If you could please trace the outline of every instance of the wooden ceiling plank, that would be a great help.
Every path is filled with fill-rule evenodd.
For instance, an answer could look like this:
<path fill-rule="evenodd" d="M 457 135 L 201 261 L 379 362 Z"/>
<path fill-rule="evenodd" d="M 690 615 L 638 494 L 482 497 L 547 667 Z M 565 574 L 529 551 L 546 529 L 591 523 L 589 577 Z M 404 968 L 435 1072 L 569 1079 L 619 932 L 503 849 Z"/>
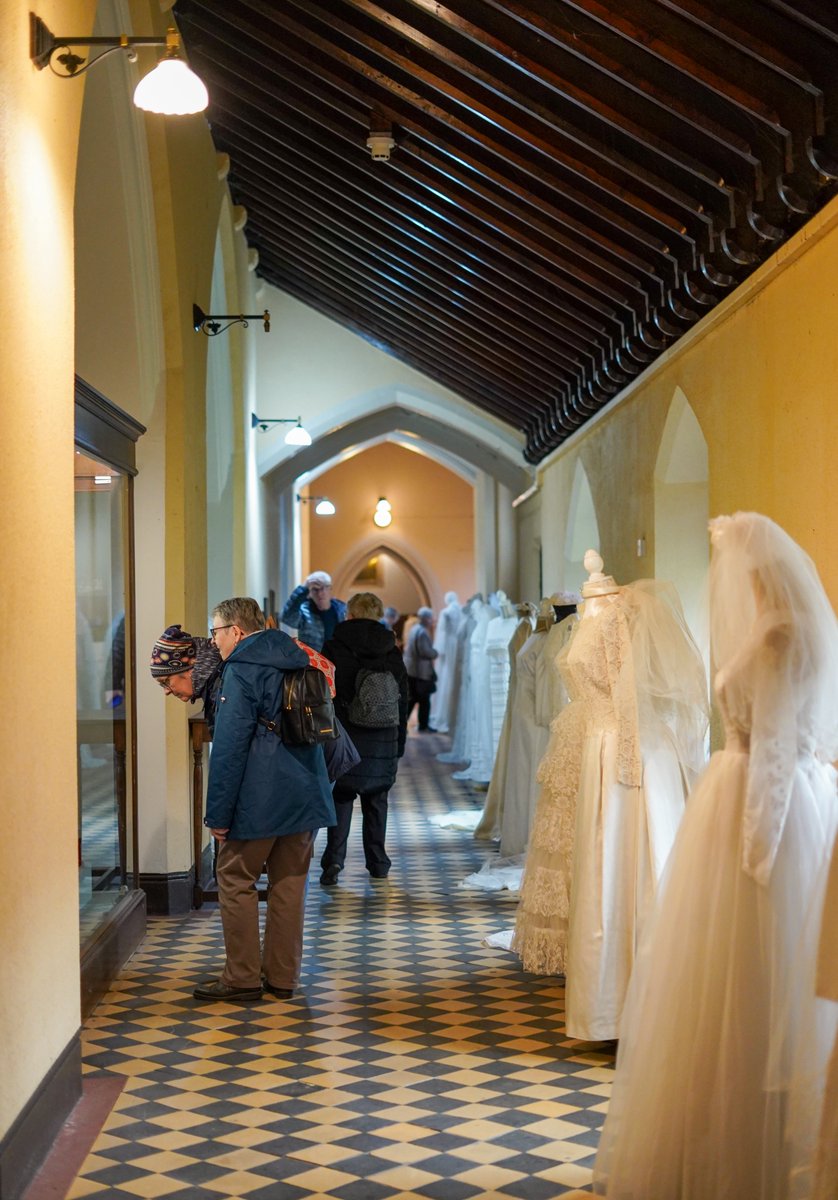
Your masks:
<path fill-rule="evenodd" d="M 306 224 L 305 215 L 309 210 L 301 206 L 300 200 L 286 194 L 286 206 L 278 209 L 275 219 L 262 218 L 274 230 L 270 246 L 278 252 L 286 248 L 290 242 L 306 246 L 319 262 L 328 260 L 330 269 L 338 271 L 342 277 L 368 288 L 379 302 L 391 300 L 400 312 L 414 313 L 425 320 L 426 326 L 443 336 L 457 336 L 464 352 L 485 365 L 487 370 L 529 381 L 534 388 L 542 389 L 548 386 L 557 369 L 543 373 L 533 361 L 510 353 L 507 346 L 502 354 L 449 309 L 432 303 L 418 291 L 413 280 L 402 280 L 390 273 L 390 269 L 374 250 L 359 248 L 359 238 L 341 237 L 323 217 L 315 226 Z"/>
<path fill-rule="evenodd" d="M 571 357 L 551 346 L 549 361 L 543 348 L 527 337 L 522 345 L 519 329 L 512 329 L 495 307 L 489 308 L 485 291 L 480 306 L 480 290 L 476 289 L 473 299 L 461 290 L 456 279 L 449 271 L 447 277 L 429 271 L 427 261 L 418 256 L 412 262 L 400 248 L 399 243 L 378 223 L 373 230 L 359 215 L 350 226 L 339 224 L 339 219 L 347 216 L 347 206 L 353 203 L 346 196 L 330 198 L 325 189 L 316 185 L 311 177 L 301 188 L 294 176 L 293 166 L 289 164 L 284 170 L 293 190 L 282 189 L 283 193 L 310 213 L 356 243 L 367 247 L 367 254 L 381 258 L 413 281 L 413 285 L 427 302 L 435 301 L 435 306 L 447 319 L 465 327 L 471 334 L 490 339 L 494 345 L 498 345 L 498 332 L 508 328 L 511 334 L 503 340 L 504 352 L 549 374 L 561 369 L 580 370 L 579 357 Z M 262 191 L 263 175 L 257 171 L 259 164 L 255 159 L 246 180 L 246 200 L 258 237 L 264 237 L 269 227 L 265 210 L 274 204 L 279 188 L 275 181 L 270 181 L 269 190 Z M 242 159 L 240 142 L 236 179 L 241 181 Z"/>
<path fill-rule="evenodd" d="M 457 13 L 470 17 L 479 10 L 481 26 L 488 26 L 493 16 L 503 22 L 505 43 L 514 44 L 516 58 L 521 39 L 526 38 L 543 53 L 550 55 L 550 46 L 563 55 L 565 63 L 576 60 L 579 65 L 579 80 L 591 80 L 591 69 L 609 85 L 620 88 L 622 106 L 633 112 L 635 121 L 640 124 L 649 123 L 649 112 L 657 112 L 664 128 L 671 130 L 676 123 L 683 124 L 687 136 L 703 148 L 703 156 L 715 162 L 718 152 L 753 165 L 757 161 L 751 147 L 752 131 L 723 126 L 700 108 L 687 102 L 682 91 L 668 91 L 629 67 L 627 63 L 607 53 L 608 39 L 586 37 L 568 23 L 561 25 L 558 21 L 541 18 L 524 4 L 493 5 L 485 2 L 477 11 L 470 0 L 453 0 Z M 452 0 L 446 9 L 435 0 L 407 0 L 435 17 L 452 11 Z M 558 4 L 553 4 L 553 12 L 562 15 Z M 520 21 L 517 14 L 525 14 Z"/>
<path fill-rule="evenodd" d="M 379 89 L 372 91 L 354 87 L 350 81 L 320 66 L 315 73 L 308 56 L 296 50 L 286 41 L 272 47 L 273 54 L 284 61 L 282 75 L 284 84 L 292 83 L 319 104 L 336 105 L 346 114 L 348 96 L 367 113 L 375 104 L 388 105 L 393 121 L 444 149 L 447 138 L 462 138 L 500 165 L 520 171 L 555 197 L 575 207 L 585 218 L 605 225 L 617 238 L 630 240 L 639 251 L 676 259 L 683 266 L 695 266 L 698 260 L 693 240 L 684 226 L 668 226 L 662 231 L 658 222 L 647 220 L 645 213 L 635 211 L 629 218 L 614 207 L 581 190 L 565 177 L 558 178 L 536 160 L 500 144 L 484 131 L 476 131 L 441 113 L 438 118 L 425 107 L 421 114 L 402 105 Z M 222 7 L 216 10 L 213 0 L 203 0 L 217 12 L 218 20 L 207 24 L 200 14 L 190 12 L 184 20 L 191 22 L 204 38 L 219 39 L 219 25 L 233 16 Z M 254 45 L 248 49 L 248 56 L 269 72 L 276 70 L 277 60 Z M 260 79 L 254 81 L 251 70 L 238 72 L 239 78 L 256 82 L 265 92 L 281 98 L 283 90 Z M 481 165 L 458 144 L 449 149 L 452 159 L 461 159 L 481 170 Z M 215 63 L 224 71 L 234 70 L 223 54 L 214 56 Z M 253 35 L 252 27 L 239 22 L 232 29 Z M 420 114 L 426 118 L 425 126 L 418 125 L 416 119 Z M 214 43 L 224 48 L 224 42 Z"/>
<path fill-rule="evenodd" d="M 590 183 L 596 181 L 609 195 L 618 192 L 633 205 L 650 214 L 679 222 L 704 219 L 705 198 L 678 187 L 675 183 L 602 143 L 594 146 L 594 139 L 582 137 L 578 130 L 542 105 L 537 108 L 519 95 L 514 106 L 516 112 L 526 111 L 531 120 L 524 126 L 513 113 L 487 100 L 481 89 L 454 83 L 454 55 L 438 52 L 453 69 L 446 79 L 420 64 L 417 58 L 401 54 L 384 42 L 322 8 L 322 0 L 285 0 L 310 17 L 328 25 L 329 38 L 307 27 L 305 36 L 318 50 L 404 99 L 411 96 L 416 107 L 438 106 L 438 98 L 456 102 L 467 112 L 475 113 L 529 150 L 534 150 Z M 334 38 L 334 30 L 388 65 L 386 72 L 338 44 Z M 285 28 L 286 15 L 272 10 L 272 0 L 248 0 L 249 5 Z M 400 83 L 392 73 L 395 69 L 426 89 L 421 94 Z M 548 123 L 552 134 L 562 138 L 560 143 L 543 136 L 537 130 Z M 299 23 L 288 17 L 288 27 L 299 30 Z M 460 59 L 461 66 L 467 67 L 466 59 Z"/>
<path fill-rule="evenodd" d="M 540 405 L 532 401 L 523 406 L 503 391 L 493 390 L 480 381 L 475 381 L 447 360 L 441 360 L 414 337 L 399 329 L 393 329 L 392 323 L 378 314 L 370 321 L 364 312 L 362 322 L 352 299 L 326 281 L 323 286 L 315 291 L 306 275 L 289 266 L 283 269 L 280 265 L 277 276 L 285 281 L 277 286 L 286 287 L 290 281 L 302 291 L 306 291 L 312 299 L 316 297 L 355 320 L 363 331 L 362 336 L 390 355 L 408 363 L 432 379 L 442 381 L 459 395 L 478 397 L 474 402 L 509 421 L 511 414 L 517 428 L 540 411 Z"/>
<path fill-rule="evenodd" d="M 535 354 L 557 366 L 556 358 L 569 365 L 579 361 L 575 355 L 585 352 L 577 340 L 569 341 L 560 326 L 550 325 L 549 337 L 545 336 L 547 327 L 543 314 L 539 314 L 539 323 L 522 327 L 520 320 L 521 313 L 529 311 L 529 306 L 518 303 L 513 289 L 497 287 L 490 276 L 472 268 L 463 268 L 461 260 L 450 246 L 434 246 L 401 223 L 402 213 L 396 209 L 386 209 L 371 200 L 369 194 L 361 190 L 349 192 L 348 186 L 343 193 L 335 192 L 345 205 L 350 202 L 365 202 L 360 214 L 378 230 L 391 229 L 391 238 L 415 241 L 418 250 L 413 251 L 402 245 L 402 251 L 442 274 L 430 276 L 433 286 L 445 289 L 445 274 L 474 291 L 474 303 L 484 317 L 490 312 L 493 328 L 507 329 L 516 342 L 522 342 L 527 354 Z M 253 149 L 253 169 L 265 179 L 264 154 L 271 154 L 264 142 Z M 327 177 L 310 172 L 315 193 L 335 188 Z M 238 162 L 244 157 L 246 163 L 245 139 L 237 132 Z M 247 205 L 250 201 L 252 188 L 250 181 L 240 198 Z M 311 168 L 311 158 L 301 154 L 298 163 Z M 233 183 L 237 187 L 239 168 L 235 165 Z M 287 159 L 282 159 L 283 168 L 288 169 Z M 258 233 L 258 222 L 250 228 Z"/>
<path fill-rule="evenodd" d="M 604 157 L 610 155 L 603 142 L 585 132 L 593 117 L 606 127 L 605 133 L 613 143 L 614 134 L 624 140 L 626 161 L 632 161 L 634 154 L 646 152 L 651 160 L 657 161 L 657 173 L 671 171 L 682 178 L 682 187 L 687 190 L 698 181 L 698 194 L 710 207 L 719 188 L 719 168 L 695 157 L 666 136 L 673 125 L 671 112 L 668 121 L 641 123 L 631 118 L 626 109 L 606 100 L 604 88 L 597 93 L 572 81 L 542 60 L 535 59 L 491 33 L 483 16 L 489 11 L 470 2 L 464 9 L 469 15 L 434 0 L 406 0 L 469 44 L 491 56 L 497 65 L 494 72 L 478 65 L 473 55 L 453 53 L 410 24 L 371 0 L 344 0 L 358 10 L 373 17 L 399 35 L 510 102 L 552 125 L 556 122 L 555 104 L 556 99 L 585 120 L 577 127 L 572 118 L 556 127 L 572 139 L 582 139 Z M 735 154 L 733 144 L 727 144 L 727 160 L 731 170 L 737 169 L 751 180 L 757 163 L 751 152 Z M 542 103 L 499 77 L 498 70 L 517 73 L 547 93 Z M 717 155 L 724 152 L 719 145 Z"/>
<path fill-rule="evenodd" d="M 777 110 L 764 102 L 758 93 L 751 93 L 725 75 L 709 68 L 676 44 L 658 35 L 655 23 L 647 18 L 643 23 L 633 18 L 629 0 L 617 7 L 609 0 L 560 0 L 561 9 L 582 14 L 631 45 L 643 55 L 653 56 L 683 77 L 685 88 L 696 104 L 699 91 L 702 87 L 732 106 L 740 108 L 775 130 L 782 124 Z M 524 21 L 545 20 L 541 4 L 517 3 L 513 0 L 485 0 L 505 13 L 517 10 L 518 19 Z"/>
<path fill-rule="evenodd" d="M 277 287 L 302 303 L 341 325 L 381 351 L 395 358 L 466 399 L 474 405 L 518 429 L 524 428 L 517 422 L 523 419 L 516 414 L 512 416 L 501 398 L 493 396 L 482 389 L 472 388 L 469 384 L 451 376 L 437 364 L 393 347 L 388 338 L 379 338 L 372 333 L 368 322 L 348 306 L 313 289 L 302 280 L 290 272 Z"/>
<path fill-rule="evenodd" d="M 289 219 L 289 228 L 285 235 L 275 239 L 265 262 L 294 262 L 311 276 L 323 281 L 328 278 L 336 289 L 342 286 L 346 294 L 363 299 L 365 308 L 384 317 L 395 313 L 394 323 L 400 328 L 409 330 L 421 327 L 423 341 L 438 353 L 461 364 L 461 369 L 470 371 L 475 377 L 490 380 L 524 401 L 528 395 L 542 394 L 549 389 L 552 381 L 531 376 L 526 378 L 509 363 L 490 362 L 486 356 L 476 355 L 464 345 L 456 332 L 442 323 L 429 317 L 414 300 L 395 294 L 396 303 L 392 303 L 395 291 L 378 280 L 374 282 L 357 274 L 347 262 L 348 256 L 322 235 L 304 234 L 298 229 L 294 230 Z M 412 319 L 411 313 L 424 314 L 425 320 L 420 323 Z"/>
<path fill-rule="evenodd" d="M 555 294 L 547 295 L 543 287 L 530 283 L 527 278 L 511 277 L 508 271 L 501 272 L 484 254 L 477 254 L 467 243 L 457 236 L 457 226 L 449 222 L 448 231 L 444 238 L 444 243 L 460 252 L 456 261 L 462 271 L 462 260 L 464 255 L 473 265 L 467 270 L 478 270 L 482 276 L 497 277 L 497 286 L 503 290 L 519 288 L 525 293 L 534 295 L 543 312 L 548 305 L 555 321 L 564 331 L 564 341 L 586 353 L 592 337 L 598 337 L 604 334 L 604 326 L 581 322 L 572 306 L 570 313 L 559 303 Z M 408 214 L 405 210 L 405 188 L 396 186 L 396 181 L 387 176 L 387 188 L 393 188 L 401 205 L 401 212 L 429 233 L 438 232 L 425 214 Z M 269 132 L 262 130 L 262 137 L 270 137 Z M 526 295 L 522 295 L 522 303 L 527 302 Z"/>

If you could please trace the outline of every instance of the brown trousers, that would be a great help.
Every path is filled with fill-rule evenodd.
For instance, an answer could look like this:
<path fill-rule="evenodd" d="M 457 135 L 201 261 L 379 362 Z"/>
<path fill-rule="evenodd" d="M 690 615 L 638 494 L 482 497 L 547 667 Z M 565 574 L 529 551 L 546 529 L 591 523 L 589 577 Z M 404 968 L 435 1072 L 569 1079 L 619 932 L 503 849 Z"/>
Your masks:
<path fill-rule="evenodd" d="M 280 837 L 246 840 L 226 840 L 220 847 L 216 867 L 220 909 L 227 960 L 220 980 L 227 985 L 243 988 L 259 988 L 262 975 L 275 987 L 294 989 L 299 984 L 306 884 L 316 831 L 305 831 Z M 258 896 L 256 886 L 264 866 L 268 871 L 268 893 L 264 943 L 260 946 Z"/>

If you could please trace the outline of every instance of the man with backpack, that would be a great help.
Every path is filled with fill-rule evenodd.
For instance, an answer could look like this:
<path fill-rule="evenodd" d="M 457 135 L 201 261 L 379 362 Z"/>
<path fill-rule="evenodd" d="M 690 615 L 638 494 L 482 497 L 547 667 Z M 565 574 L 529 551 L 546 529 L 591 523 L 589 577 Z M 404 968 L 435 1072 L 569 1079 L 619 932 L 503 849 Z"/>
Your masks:
<path fill-rule="evenodd" d="M 344 865 L 355 796 L 360 795 L 363 821 L 362 836 L 367 870 L 373 879 L 385 879 L 392 863 L 385 850 L 389 790 L 395 781 L 398 762 L 405 748 L 408 694 L 406 670 L 392 632 L 380 623 L 383 612 L 382 601 L 372 593 L 358 593 L 348 601 L 346 620 L 337 625 L 332 638 L 323 646 L 323 652 L 335 665 L 336 711 L 360 755 L 360 763 L 338 779 L 333 790 L 338 824 L 328 829 L 326 847 L 321 859 L 321 885 L 334 886 Z"/>
<path fill-rule="evenodd" d="M 306 882 L 316 831 L 334 821 L 334 810 L 323 752 L 319 744 L 298 744 L 277 736 L 267 725 L 280 718 L 286 674 L 310 667 L 309 655 L 282 631 L 264 628 L 264 618 L 255 599 L 240 597 L 223 601 L 213 609 L 210 633 L 223 662 L 209 775 L 205 823 L 220 844 L 216 868 L 226 959 L 221 978 L 198 985 L 192 994 L 200 1001 L 259 1001 L 265 991 L 280 999 L 290 998 L 299 981 Z M 268 896 L 263 947 L 260 943 L 257 882 L 265 865 L 268 872 Z"/>

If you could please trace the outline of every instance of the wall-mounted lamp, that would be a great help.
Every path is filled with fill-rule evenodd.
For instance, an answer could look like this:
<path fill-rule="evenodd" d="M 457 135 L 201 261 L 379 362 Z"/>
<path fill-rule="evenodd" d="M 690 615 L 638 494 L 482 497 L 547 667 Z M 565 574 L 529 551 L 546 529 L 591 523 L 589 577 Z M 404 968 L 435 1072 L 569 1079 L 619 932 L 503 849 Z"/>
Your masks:
<path fill-rule="evenodd" d="M 328 497 L 322 496 L 304 496 L 297 494 L 296 498 L 299 503 L 315 503 L 315 514 L 321 516 L 328 516 L 335 515 L 336 511 L 335 505 Z"/>
<path fill-rule="evenodd" d="M 382 497 L 377 502 L 375 511 L 373 515 L 373 520 L 377 527 L 381 528 L 385 528 L 389 526 L 392 520 L 392 506 L 386 498 Z"/>
<path fill-rule="evenodd" d="M 263 431 L 267 431 L 270 425 L 277 424 L 289 424 L 293 426 L 286 434 L 284 439 L 285 445 L 308 446 L 312 443 L 311 436 L 301 423 L 301 417 L 293 418 L 260 418 L 253 412 L 251 418 L 251 429 L 258 428 Z"/>
<path fill-rule="evenodd" d="M 137 84 L 133 99 L 136 106 L 147 111 L 169 115 L 186 115 L 202 112 L 208 107 L 209 99 L 205 85 L 180 57 L 180 35 L 174 27 L 169 27 L 165 36 L 149 37 L 131 37 L 124 35 L 89 37 L 59 37 L 53 34 L 40 18 L 30 12 L 30 57 L 39 70 L 48 66 L 58 78 L 76 78 L 116 50 L 127 51 L 130 61 L 136 61 L 136 46 L 164 46 L 166 53 L 157 66 Z M 70 46 L 105 47 L 103 51 L 88 61 L 73 52 Z M 53 64 L 53 56 L 64 70 L 57 70 Z"/>
<path fill-rule="evenodd" d="M 197 304 L 192 304 L 193 326 L 195 332 L 201 332 L 208 336 L 215 336 L 238 323 L 242 324 L 243 328 L 247 328 L 250 320 L 263 322 L 265 333 L 270 332 L 270 311 L 264 310 L 262 314 L 237 315 L 231 314 L 211 315 L 205 314 Z M 228 323 L 222 325 L 222 321 Z"/>

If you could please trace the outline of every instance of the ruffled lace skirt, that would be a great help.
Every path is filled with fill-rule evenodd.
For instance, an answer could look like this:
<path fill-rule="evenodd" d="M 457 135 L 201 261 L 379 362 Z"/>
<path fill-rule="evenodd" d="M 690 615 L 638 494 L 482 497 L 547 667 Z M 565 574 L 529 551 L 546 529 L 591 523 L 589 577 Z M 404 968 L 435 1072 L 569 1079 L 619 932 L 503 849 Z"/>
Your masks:
<path fill-rule="evenodd" d="M 595 1191 L 614 1200 L 787 1200 L 812 1196 L 812 1167 L 820 1113 L 819 1089 L 833 1043 L 835 1004 L 814 1001 L 814 975 L 823 891 L 836 820 L 835 773 L 811 760 L 798 764 L 783 838 L 768 886 L 760 886 L 742 870 L 742 815 L 748 772 L 748 754 L 725 751 L 717 753 L 691 796 L 636 963 L 622 1017 L 616 1079 L 595 1168 Z"/>

